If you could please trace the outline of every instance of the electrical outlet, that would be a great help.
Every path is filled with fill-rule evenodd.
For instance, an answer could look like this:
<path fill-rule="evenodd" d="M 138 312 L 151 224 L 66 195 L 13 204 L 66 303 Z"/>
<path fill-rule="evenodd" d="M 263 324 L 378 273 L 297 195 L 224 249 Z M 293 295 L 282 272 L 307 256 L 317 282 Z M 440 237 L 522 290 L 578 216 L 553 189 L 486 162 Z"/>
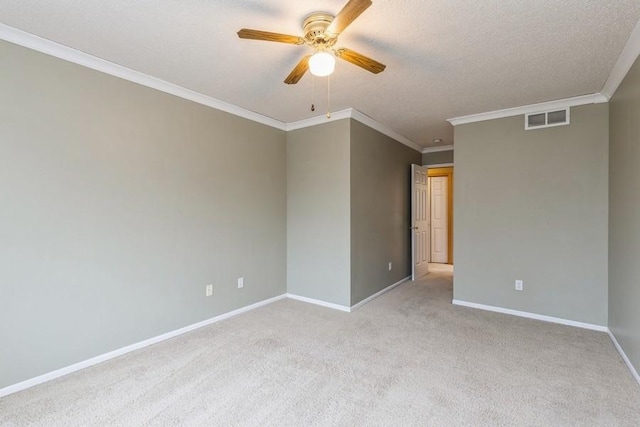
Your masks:
<path fill-rule="evenodd" d="M 515 290 L 520 291 L 524 290 L 523 289 L 523 281 L 521 280 L 515 280 Z"/>
<path fill-rule="evenodd" d="M 388 265 L 388 270 L 391 271 L 392 269 L 392 262 L 389 262 Z"/>
<path fill-rule="evenodd" d="M 245 278 L 242 277 L 238 278 L 237 285 L 238 288 L 243 288 L 244 284 L 244 279 Z"/>
<path fill-rule="evenodd" d="M 206 286 L 205 296 L 206 295 L 208 297 L 213 295 L 213 284 L 210 284 Z"/>

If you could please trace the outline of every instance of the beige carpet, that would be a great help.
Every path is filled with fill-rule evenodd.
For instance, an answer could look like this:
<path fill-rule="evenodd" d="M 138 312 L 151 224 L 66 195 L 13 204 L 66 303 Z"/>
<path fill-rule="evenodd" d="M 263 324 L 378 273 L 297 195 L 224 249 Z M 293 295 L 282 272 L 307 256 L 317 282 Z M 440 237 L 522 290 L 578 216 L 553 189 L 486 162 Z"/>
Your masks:
<path fill-rule="evenodd" d="M 640 387 L 636 384 L 606 334 L 451 305 L 451 273 L 434 271 L 424 280 L 404 284 L 350 314 L 291 300 L 284 300 L 22 392 L 0 399 L 0 425 L 71 426 L 137 425 L 340 426 L 373 425 L 388 426 L 517 425 L 556 426 L 585 425 L 640 426 Z"/>

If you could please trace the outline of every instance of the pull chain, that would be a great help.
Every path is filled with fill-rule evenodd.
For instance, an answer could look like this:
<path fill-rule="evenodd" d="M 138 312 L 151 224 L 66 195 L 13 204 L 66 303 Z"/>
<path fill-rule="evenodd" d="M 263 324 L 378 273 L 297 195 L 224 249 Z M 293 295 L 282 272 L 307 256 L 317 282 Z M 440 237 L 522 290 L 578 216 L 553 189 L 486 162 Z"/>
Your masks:
<path fill-rule="evenodd" d="M 315 76 L 312 76 L 312 97 L 311 110 L 312 112 L 315 111 L 315 83 L 316 79 Z"/>
<path fill-rule="evenodd" d="M 327 111 L 326 115 L 327 119 L 330 119 L 331 115 L 330 108 L 330 76 L 331 75 L 327 76 Z"/>

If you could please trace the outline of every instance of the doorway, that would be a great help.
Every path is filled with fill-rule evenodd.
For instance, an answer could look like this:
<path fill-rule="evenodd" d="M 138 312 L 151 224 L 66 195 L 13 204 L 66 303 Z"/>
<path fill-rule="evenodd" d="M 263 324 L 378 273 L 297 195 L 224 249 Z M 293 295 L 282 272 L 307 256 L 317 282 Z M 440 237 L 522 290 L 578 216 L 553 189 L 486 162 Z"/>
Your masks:
<path fill-rule="evenodd" d="M 445 167 L 429 167 L 427 172 L 429 183 L 428 187 L 429 191 L 430 209 L 429 208 L 430 220 L 430 245 L 429 262 L 434 263 L 453 264 L 453 166 L 447 166 Z"/>

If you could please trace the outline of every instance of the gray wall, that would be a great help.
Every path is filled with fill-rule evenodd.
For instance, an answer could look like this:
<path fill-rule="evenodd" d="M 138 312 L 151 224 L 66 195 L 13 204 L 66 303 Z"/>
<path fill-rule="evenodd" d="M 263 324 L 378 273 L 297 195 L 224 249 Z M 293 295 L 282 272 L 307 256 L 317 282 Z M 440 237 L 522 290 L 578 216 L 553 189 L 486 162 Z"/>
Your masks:
<path fill-rule="evenodd" d="M 287 137 L 287 284 L 289 293 L 345 306 L 350 306 L 350 120 L 346 119 L 288 132 Z"/>
<path fill-rule="evenodd" d="M 351 124 L 351 306 L 411 274 L 410 205 L 410 168 L 412 163 L 419 164 L 421 160 L 420 153 L 352 119 Z M 388 264 L 391 260 L 393 270 L 388 272 Z"/>
<path fill-rule="evenodd" d="M 429 153 L 422 153 L 422 165 L 424 166 L 440 164 L 448 164 L 454 162 L 454 150 L 450 150 L 446 151 L 437 152 Z"/>
<path fill-rule="evenodd" d="M 608 151 L 608 103 L 571 108 L 571 125 L 528 131 L 523 130 L 523 116 L 459 125 L 454 128 L 456 150 L 456 183 L 454 191 L 455 218 L 454 255 L 456 262 L 454 281 L 454 299 L 602 325 L 607 325 Z M 524 292 L 514 291 L 515 279 L 524 279 Z"/>
<path fill-rule="evenodd" d="M 286 180 L 286 134 L 284 132 L 0 41 L 0 201 L 0 388 L 285 292 Z M 214 297 L 205 298 L 205 284 L 215 284 Z M 236 278 L 245 277 L 244 290 L 236 288 Z"/>
<path fill-rule="evenodd" d="M 610 126 L 609 237 L 609 327 L 633 364 L 636 370 L 640 372 L 640 196 L 640 110 L 640 59 L 635 64 L 627 75 L 610 102 Z"/>

